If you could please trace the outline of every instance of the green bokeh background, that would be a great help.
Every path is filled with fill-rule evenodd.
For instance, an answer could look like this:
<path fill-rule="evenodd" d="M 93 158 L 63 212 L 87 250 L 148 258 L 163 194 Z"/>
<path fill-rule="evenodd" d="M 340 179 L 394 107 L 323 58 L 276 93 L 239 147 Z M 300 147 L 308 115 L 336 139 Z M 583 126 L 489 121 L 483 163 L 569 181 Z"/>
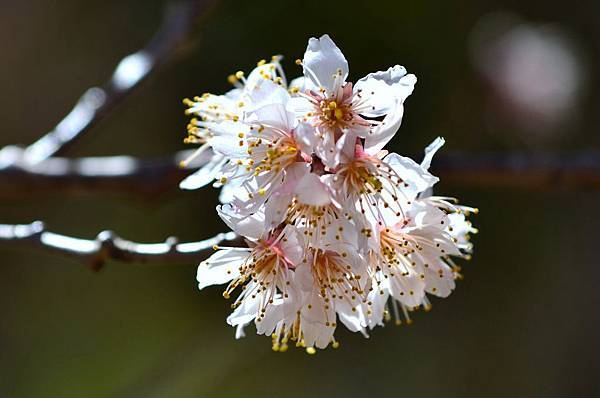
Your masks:
<path fill-rule="evenodd" d="M 162 397 L 357 396 L 532 397 L 599 396 L 598 353 L 600 263 L 596 255 L 599 194 L 591 192 L 484 189 L 447 185 L 442 181 L 438 190 L 482 209 L 473 221 L 482 232 L 475 237 L 476 252 L 455 292 L 446 300 L 433 299 L 433 312 L 416 314 L 413 326 L 377 328 L 368 339 L 339 330 L 340 347 L 309 356 L 297 349 L 281 354 L 271 352 L 269 339 L 250 332 L 245 340 L 234 341 L 234 330 L 224 323 L 230 308 L 216 287 L 197 292 L 194 264 L 147 267 L 111 262 L 97 274 L 77 263 L 34 250 L 0 248 L 0 397 Z M 220 92 L 229 88 L 225 78 L 231 71 L 250 69 L 258 59 L 283 52 L 288 71 L 300 72 L 292 61 L 302 55 L 308 37 L 329 32 L 350 61 L 351 80 L 400 62 L 419 77 L 417 88 L 407 102 L 405 120 L 391 147 L 403 153 L 419 153 L 436 135 L 445 135 L 448 151 L 459 150 L 474 153 L 520 150 L 533 152 L 599 148 L 599 84 L 595 74 L 600 44 L 600 3 L 591 0 L 572 3 L 536 0 L 391 1 L 315 1 L 237 2 L 224 0 L 205 19 L 198 33 L 198 43 L 185 58 L 167 67 L 67 153 L 73 156 L 128 154 L 143 156 L 166 155 L 182 148 L 186 121 L 180 99 L 207 91 Z M 0 118 L 2 125 L 0 144 L 29 144 L 59 121 L 84 90 L 105 80 L 119 59 L 143 46 L 159 24 L 165 1 L 3 0 L 0 4 Z M 585 53 L 589 75 L 579 119 L 555 138 L 524 145 L 520 131 L 498 131 L 484 115 L 488 90 L 470 63 L 467 45 L 470 31 L 483 14 L 501 10 L 514 12 L 531 23 L 555 23 L 569 31 Z M 125 237 L 141 241 L 158 241 L 175 234 L 183 240 L 199 240 L 225 228 L 214 213 L 217 193 L 210 189 L 184 193 L 175 188 L 155 200 L 112 194 L 49 195 L 0 203 L 0 223 L 20 223 L 42 218 L 55 231 L 92 238 L 99 230 L 112 229 Z"/>

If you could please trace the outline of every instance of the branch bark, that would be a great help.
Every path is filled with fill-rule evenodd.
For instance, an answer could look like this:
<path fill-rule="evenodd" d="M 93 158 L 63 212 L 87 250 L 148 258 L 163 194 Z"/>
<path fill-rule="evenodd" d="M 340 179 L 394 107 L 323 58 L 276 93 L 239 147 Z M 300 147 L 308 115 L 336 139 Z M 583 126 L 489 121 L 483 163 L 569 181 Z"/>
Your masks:
<path fill-rule="evenodd" d="M 240 245 L 243 241 L 233 232 L 219 234 L 211 238 L 205 240 L 194 242 L 179 243 L 177 238 L 171 237 L 164 242 L 158 243 L 139 243 L 123 239 L 111 231 L 104 231 L 98 234 L 95 239 L 83 239 L 60 234 L 48 231 L 43 222 L 37 221 L 30 224 L 14 225 L 0 224 L 0 244 L 4 243 L 14 246 L 18 244 L 38 248 L 73 259 L 89 266 L 94 270 L 100 270 L 108 259 L 129 263 L 156 264 L 189 263 L 195 263 L 204 259 L 212 253 L 214 245 L 218 245 L 224 242 L 228 242 L 233 245 Z"/>

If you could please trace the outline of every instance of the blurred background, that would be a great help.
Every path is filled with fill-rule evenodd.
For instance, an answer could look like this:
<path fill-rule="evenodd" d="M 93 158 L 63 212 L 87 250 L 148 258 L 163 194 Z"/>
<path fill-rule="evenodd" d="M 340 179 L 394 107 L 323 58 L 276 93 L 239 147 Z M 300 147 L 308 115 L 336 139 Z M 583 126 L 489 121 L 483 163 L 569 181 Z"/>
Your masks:
<path fill-rule="evenodd" d="M 475 187 L 441 181 L 437 192 L 479 207 L 474 259 L 463 267 L 465 278 L 447 300 L 434 299 L 431 313 L 417 313 L 412 326 L 378 328 L 368 340 L 339 329 L 340 347 L 309 356 L 301 350 L 272 353 L 269 339 L 250 332 L 244 340 L 234 341 L 234 330 L 224 322 L 231 303 L 222 299 L 220 287 L 198 291 L 195 282 L 196 264 L 148 267 L 110 262 L 98 274 L 73 261 L 31 249 L 0 247 L 0 397 L 143 397 L 376 396 L 381 394 L 458 397 L 583 397 L 600 396 L 597 378 L 599 346 L 600 264 L 596 255 L 599 192 Z M 290 78 L 301 72 L 293 61 L 302 57 L 308 37 L 330 33 L 350 62 L 350 81 L 400 62 L 420 79 L 407 103 L 403 126 L 390 146 L 400 153 L 417 154 L 439 134 L 447 138 L 444 152 L 485 153 L 569 153 L 600 148 L 600 84 L 596 72 L 600 58 L 600 2 L 591 0 L 571 3 L 538 0 L 388 1 L 280 1 L 264 3 L 222 0 L 204 19 L 194 35 L 195 44 L 184 57 L 168 65 L 68 152 L 69 156 L 113 155 L 160 156 L 182 149 L 186 123 L 181 98 L 228 89 L 227 75 L 240 69 L 248 71 L 260 59 L 282 52 Z M 60 121 L 86 89 L 105 81 L 121 58 L 143 47 L 160 24 L 166 1 L 134 0 L 106 1 L 2 0 L 0 16 L 0 119 L 2 123 L 1 145 L 30 144 Z M 114 194 L 45 195 L 0 202 L 0 223 L 22 223 L 42 219 L 56 232 L 91 238 L 105 228 L 137 241 L 160 241 L 173 234 L 184 241 L 204 239 L 225 228 L 214 212 L 217 194 L 212 188 L 184 193 L 175 187 L 156 199 Z"/>

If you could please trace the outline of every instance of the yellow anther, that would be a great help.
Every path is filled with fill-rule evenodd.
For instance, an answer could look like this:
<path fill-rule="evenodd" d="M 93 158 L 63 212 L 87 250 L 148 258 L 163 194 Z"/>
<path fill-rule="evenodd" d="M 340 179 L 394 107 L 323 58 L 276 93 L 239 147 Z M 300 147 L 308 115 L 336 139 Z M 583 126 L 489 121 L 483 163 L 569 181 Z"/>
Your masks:
<path fill-rule="evenodd" d="M 262 196 L 263 196 L 267 193 L 266 192 L 265 188 L 261 188 L 258 190 L 258 194 Z"/>
<path fill-rule="evenodd" d="M 332 344 L 332 348 L 336 349 L 339 348 L 340 345 L 338 341 L 334 341 Z"/>
<path fill-rule="evenodd" d="M 219 247 L 217 245 L 214 245 L 212 246 L 213 250 L 217 251 L 215 250 L 219 250 Z"/>
<path fill-rule="evenodd" d="M 238 71 L 235 73 L 235 77 L 238 79 L 242 79 L 244 76 L 244 72 L 242 71 Z"/>
<path fill-rule="evenodd" d="M 295 61 L 296 65 L 300 65 L 302 64 L 302 60 L 300 59 L 296 59 Z"/>
<path fill-rule="evenodd" d="M 227 79 L 230 84 L 235 84 L 238 80 L 235 75 L 231 74 L 232 75 L 229 75 Z"/>
<path fill-rule="evenodd" d="M 307 353 L 311 355 L 317 354 L 316 353 L 316 349 L 313 347 L 307 347 L 306 350 Z"/>
<path fill-rule="evenodd" d="M 258 61 L 257 66 L 259 66 L 259 67 L 264 65 L 266 64 L 266 60 L 262 59 L 263 60 Z"/>
<path fill-rule="evenodd" d="M 223 291 L 223 296 L 225 299 L 229 299 L 230 297 L 229 293 L 226 291 L 224 293 Z"/>
<path fill-rule="evenodd" d="M 227 177 L 224 176 L 220 178 L 220 182 L 221 184 L 225 184 L 227 181 Z"/>

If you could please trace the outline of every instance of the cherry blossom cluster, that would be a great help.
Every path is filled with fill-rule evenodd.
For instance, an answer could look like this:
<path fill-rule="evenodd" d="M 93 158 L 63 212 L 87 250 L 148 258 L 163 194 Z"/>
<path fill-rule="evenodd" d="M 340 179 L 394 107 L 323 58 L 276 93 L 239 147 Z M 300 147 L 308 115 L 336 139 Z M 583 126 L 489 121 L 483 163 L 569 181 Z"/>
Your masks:
<path fill-rule="evenodd" d="M 372 73 L 353 83 L 348 81 L 348 62 L 328 35 L 318 38 L 311 38 L 303 58 L 295 62 L 302 67 L 303 75 L 288 83 L 280 63 L 281 57 L 276 55 L 268 62 L 263 60 L 247 75 L 240 71 L 228 77 L 234 88 L 223 95 L 206 94 L 184 101 L 192 118 L 188 126 L 187 142 L 201 145 L 192 158 L 211 147 L 214 156 L 208 164 L 182 182 L 182 188 L 193 189 L 210 183 L 222 189 L 217 213 L 230 228 L 245 239 L 248 247 L 215 247 L 216 252 L 198 267 L 197 278 L 200 289 L 210 285 L 226 284 L 223 297 L 235 296 L 227 322 L 237 328 L 236 337 L 244 336 L 244 326 L 254 322 L 258 333 L 271 336 L 274 351 L 285 351 L 292 342 L 311 353 L 329 346 L 339 346 L 333 334 L 340 323 L 350 330 L 368 335 L 368 331 L 392 318 L 398 323 L 411 322 L 410 311 L 431 307 L 427 294 L 446 298 L 453 289 L 460 270 L 453 258 L 470 258 L 469 234 L 477 232 L 465 217 L 476 209 L 457 204 L 455 199 L 431 195 L 431 188 L 439 180 L 428 171 L 433 155 L 445 142 L 440 137 L 427 147 L 421 163 L 382 149 L 393 138 L 401 123 L 405 101 L 414 89 L 416 77 L 397 64 L 385 71 Z"/>

